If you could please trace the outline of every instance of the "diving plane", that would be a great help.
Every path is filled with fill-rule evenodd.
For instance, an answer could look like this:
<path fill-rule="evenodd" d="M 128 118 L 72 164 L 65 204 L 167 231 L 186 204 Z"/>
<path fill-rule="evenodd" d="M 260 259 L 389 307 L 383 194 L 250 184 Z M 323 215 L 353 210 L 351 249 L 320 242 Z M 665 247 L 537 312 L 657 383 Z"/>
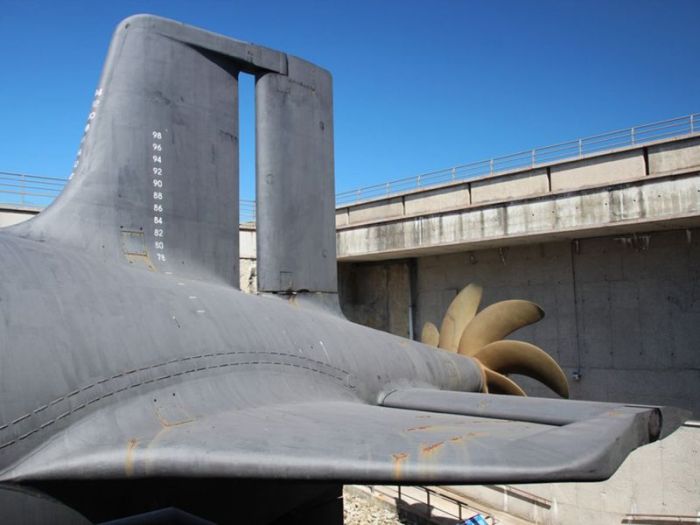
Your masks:
<path fill-rule="evenodd" d="M 348 322 L 339 309 L 335 237 L 332 84 L 329 72 L 300 58 L 150 15 L 136 15 L 121 22 L 114 33 L 70 179 L 61 195 L 36 218 L 0 231 L 0 522 L 5 523 L 342 523 L 342 484 L 468 484 L 602 480 L 610 477 L 633 449 L 661 438 L 676 429 L 686 415 L 675 408 L 527 397 L 509 374 L 526 374 L 541 381 L 564 398 L 569 394 L 565 375 L 554 361 L 535 345 L 505 338 L 516 329 L 541 319 L 541 308 L 527 301 L 504 301 L 479 310 L 482 289 L 472 283 L 456 296 L 439 327 L 427 324 L 420 343 Z M 257 240 L 257 295 L 239 291 L 238 204 L 238 75 L 255 76 Z"/>

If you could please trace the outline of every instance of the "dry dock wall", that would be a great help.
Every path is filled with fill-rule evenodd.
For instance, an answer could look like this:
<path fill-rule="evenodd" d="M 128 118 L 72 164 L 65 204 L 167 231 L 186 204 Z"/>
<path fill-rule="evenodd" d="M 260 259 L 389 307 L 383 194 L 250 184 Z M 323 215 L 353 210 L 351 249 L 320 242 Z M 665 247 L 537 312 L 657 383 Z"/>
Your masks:
<path fill-rule="evenodd" d="M 492 508 L 501 510 L 532 523 L 547 525 L 631 524 L 649 525 L 691 524 L 699 521 L 700 507 L 700 428 L 684 426 L 667 438 L 634 451 L 608 481 L 594 483 L 560 483 L 533 485 L 451 487 L 459 492 Z"/>
<path fill-rule="evenodd" d="M 539 323 L 519 331 L 511 337 L 530 341 L 544 348 L 561 363 L 570 379 L 572 398 L 681 406 L 693 410 L 695 419 L 700 418 L 700 229 L 679 229 L 469 251 L 410 259 L 339 263 L 341 301 L 344 312 L 352 320 L 404 336 L 412 329 L 408 312 L 413 312 L 413 331 L 418 335 L 424 321 L 439 323 L 452 298 L 467 282 L 478 282 L 484 286 L 482 306 L 514 297 L 533 300 L 543 307 L 547 316 Z M 542 524 L 696 523 L 700 512 L 700 428 L 686 425 L 664 440 L 634 451 L 610 480 L 597 483 L 567 483 L 532 485 L 455 487 L 470 498 L 533 523 Z M 531 395 L 550 395 L 548 391 L 533 381 L 518 376 L 519 381 Z M 580 373 L 580 381 L 573 380 L 574 372 Z"/>
<path fill-rule="evenodd" d="M 416 257 L 469 250 L 664 229 L 700 227 L 700 137 L 696 135 L 661 143 L 634 147 L 507 173 L 447 183 L 439 187 L 414 189 L 401 195 L 374 198 L 369 201 L 339 206 L 336 211 L 338 257 L 342 260 L 377 260 Z"/>
<path fill-rule="evenodd" d="M 417 335 L 425 321 L 439 324 L 452 298 L 468 282 L 478 282 L 484 287 L 482 306 L 505 299 L 517 298 L 533 300 L 543 307 L 547 316 L 535 325 L 522 329 L 512 336 L 541 346 L 560 362 L 570 379 L 573 398 L 597 400 L 675 405 L 693 410 L 696 418 L 700 416 L 700 235 L 700 228 L 614 236 L 489 249 L 392 261 L 341 263 L 339 268 L 341 301 L 345 314 L 352 320 L 404 336 L 412 330 Z M 550 395 L 545 388 L 524 378 L 518 378 L 532 395 Z"/>

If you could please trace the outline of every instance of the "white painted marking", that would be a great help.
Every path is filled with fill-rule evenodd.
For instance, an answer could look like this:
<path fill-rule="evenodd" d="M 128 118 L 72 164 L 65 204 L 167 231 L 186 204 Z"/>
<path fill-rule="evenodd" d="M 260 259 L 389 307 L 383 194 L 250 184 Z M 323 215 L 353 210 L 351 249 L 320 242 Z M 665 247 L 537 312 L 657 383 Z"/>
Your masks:
<path fill-rule="evenodd" d="M 158 130 L 152 130 L 151 134 L 152 138 L 151 146 L 152 151 L 157 154 L 151 156 L 152 162 L 151 169 L 154 177 L 152 180 L 153 188 L 157 190 L 164 188 L 164 183 L 161 177 L 164 175 L 162 166 L 155 166 L 155 164 L 162 164 L 164 155 L 163 146 L 160 142 L 163 137 L 163 133 Z M 153 198 L 154 202 L 153 207 L 153 221 L 154 225 L 164 227 L 166 218 L 162 215 L 165 209 L 165 194 L 161 191 L 153 191 Z M 164 228 L 156 228 L 152 231 L 155 238 L 161 238 L 153 243 L 157 251 L 156 256 L 158 261 L 162 262 L 166 261 L 165 249 L 164 232 Z M 177 283 L 182 287 L 185 283 Z"/>

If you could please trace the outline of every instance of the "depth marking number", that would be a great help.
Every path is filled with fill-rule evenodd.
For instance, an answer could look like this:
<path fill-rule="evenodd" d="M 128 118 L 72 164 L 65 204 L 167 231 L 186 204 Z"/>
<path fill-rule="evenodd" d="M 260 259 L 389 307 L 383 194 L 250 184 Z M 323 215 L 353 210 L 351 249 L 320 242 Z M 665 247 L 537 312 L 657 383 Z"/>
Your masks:
<path fill-rule="evenodd" d="M 166 262 L 167 260 L 165 253 L 165 222 L 163 214 L 166 206 L 163 189 L 164 185 L 165 171 L 163 167 L 164 150 L 162 141 L 164 133 L 159 130 L 153 130 L 150 137 L 151 141 L 151 151 L 154 153 L 151 157 L 151 165 L 152 185 L 155 191 L 153 191 L 153 223 L 154 227 L 153 232 L 156 260 L 160 262 Z"/>

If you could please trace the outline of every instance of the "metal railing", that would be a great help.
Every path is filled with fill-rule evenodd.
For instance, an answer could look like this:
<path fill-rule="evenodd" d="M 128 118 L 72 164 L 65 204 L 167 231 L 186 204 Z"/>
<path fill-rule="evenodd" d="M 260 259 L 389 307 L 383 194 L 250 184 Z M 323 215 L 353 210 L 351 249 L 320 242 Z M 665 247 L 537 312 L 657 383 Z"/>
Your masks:
<path fill-rule="evenodd" d="M 0 194 L 2 202 L 10 203 L 22 206 L 43 207 L 49 204 L 62 190 L 67 180 L 62 178 L 31 175 L 22 173 L 4 172 L 0 172 Z"/>
<path fill-rule="evenodd" d="M 241 199 L 239 202 L 239 220 L 241 224 L 250 223 L 254 223 L 256 219 L 256 204 L 255 200 Z"/>
<path fill-rule="evenodd" d="M 341 192 L 336 195 L 336 205 L 347 205 L 370 199 L 390 196 L 413 190 L 481 177 L 495 175 L 550 164 L 557 161 L 572 160 L 590 155 L 632 146 L 641 145 L 663 139 L 680 137 L 700 132 L 700 113 L 694 113 L 689 115 L 605 133 L 597 135 L 484 160 L 363 187 Z"/>
<path fill-rule="evenodd" d="M 363 492 L 368 492 L 369 496 L 391 504 L 396 510 L 399 517 L 406 518 L 407 522 L 444 523 L 450 516 L 456 524 L 476 514 L 480 514 L 490 525 L 498 525 L 499 520 L 488 511 L 477 506 L 475 502 L 469 501 L 462 495 L 445 487 L 416 485 L 411 487 L 370 485 L 358 486 L 352 487 Z"/>
<path fill-rule="evenodd" d="M 700 112 L 689 115 L 605 133 L 597 135 L 493 158 L 345 191 L 336 194 L 336 206 L 345 206 L 369 199 L 386 197 L 417 189 L 427 188 L 453 182 L 457 182 L 479 177 L 489 176 L 546 165 L 559 161 L 572 160 L 590 155 L 671 138 L 678 138 L 700 132 Z M 61 191 L 68 179 L 7 172 L 0 172 L 0 202 L 24 206 L 42 207 L 48 205 Z M 255 222 L 255 201 L 242 199 L 240 203 L 240 222 Z"/>

